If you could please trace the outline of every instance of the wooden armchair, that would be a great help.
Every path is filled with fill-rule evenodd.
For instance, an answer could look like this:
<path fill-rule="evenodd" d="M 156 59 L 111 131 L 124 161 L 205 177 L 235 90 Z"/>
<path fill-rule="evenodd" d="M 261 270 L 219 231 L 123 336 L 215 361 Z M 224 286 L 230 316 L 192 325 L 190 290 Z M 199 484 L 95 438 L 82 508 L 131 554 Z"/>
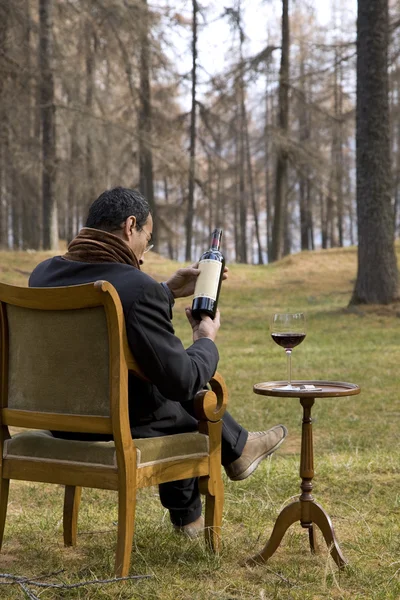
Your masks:
<path fill-rule="evenodd" d="M 199 420 L 199 432 L 136 440 L 131 439 L 128 412 L 128 369 L 143 377 L 130 351 L 127 341 L 122 307 L 116 290 L 108 282 L 100 281 L 90 284 L 60 288 L 20 288 L 0 283 L 0 549 L 6 520 L 9 485 L 11 479 L 59 484 L 65 486 L 63 522 L 65 545 L 75 545 L 81 487 L 118 490 L 118 524 L 115 572 L 118 577 L 128 575 L 134 530 L 136 494 L 137 489 L 165 482 L 192 477 L 200 477 L 200 491 L 205 495 L 205 536 L 208 546 L 215 552 L 219 550 L 223 502 L 223 485 L 221 475 L 221 418 L 226 409 L 227 391 L 222 377 L 217 373 L 211 382 L 211 390 L 200 391 L 195 399 L 196 413 Z M 109 434 L 113 436 L 112 442 L 91 442 L 61 439 L 53 436 L 49 430 Z M 9 426 L 27 429 L 11 437 Z"/>

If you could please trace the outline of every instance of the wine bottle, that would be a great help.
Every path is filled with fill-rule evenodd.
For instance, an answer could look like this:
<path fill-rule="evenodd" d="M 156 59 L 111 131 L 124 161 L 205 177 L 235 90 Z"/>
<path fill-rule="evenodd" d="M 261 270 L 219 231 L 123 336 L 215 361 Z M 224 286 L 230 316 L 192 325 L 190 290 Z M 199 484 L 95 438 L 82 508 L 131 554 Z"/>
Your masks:
<path fill-rule="evenodd" d="M 197 278 L 192 305 L 192 314 L 195 319 L 200 320 L 202 315 L 210 316 L 213 320 L 216 313 L 225 264 L 225 260 L 220 251 L 220 247 L 222 235 L 222 229 L 217 228 L 212 232 L 210 249 L 202 254 L 199 261 L 199 267 L 200 273 Z"/>

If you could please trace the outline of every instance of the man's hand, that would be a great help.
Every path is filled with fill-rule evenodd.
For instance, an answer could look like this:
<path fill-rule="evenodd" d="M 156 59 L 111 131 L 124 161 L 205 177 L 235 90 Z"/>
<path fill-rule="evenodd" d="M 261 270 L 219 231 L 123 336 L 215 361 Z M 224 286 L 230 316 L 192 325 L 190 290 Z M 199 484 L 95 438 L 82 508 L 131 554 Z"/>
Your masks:
<path fill-rule="evenodd" d="M 191 309 L 188 306 L 185 310 L 188 320 L 192 328 L 193 334 L 193 342 L 194 342 L 201 338 L 209 338 L 214 342 L 218 331 L 220 327 L 220 312 L 218 308 L 214 320 L 213 320 L 208 316 L 202 316 L 202 319 L 199 321 L 193 318 Z"/>
<path fill-rule="evenodd" d="M 200 272 L 198 268 L 198 261 L 189 267 L 179 269 L 171 278 L 166 281 L 166 283 L 173 294 L 174 298 L 186 297 L 192 295 L 194 291 L 197 278 Z M 225 267 L 222 279 L 225 280 L 228 276 L 228 268 Z"/>

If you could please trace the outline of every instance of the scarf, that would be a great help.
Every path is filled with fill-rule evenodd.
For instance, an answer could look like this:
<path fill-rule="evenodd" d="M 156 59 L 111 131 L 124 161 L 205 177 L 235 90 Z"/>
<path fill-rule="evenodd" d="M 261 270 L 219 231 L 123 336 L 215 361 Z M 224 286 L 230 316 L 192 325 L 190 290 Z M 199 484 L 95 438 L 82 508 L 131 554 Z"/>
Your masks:
<path fill-rule="evenodd" d="M 67 252 L 63 257 L 68 260 L 90 263 L 104 263 L 112 262 L 128 264 L 140 270 L 140 265 L 135 255 L 128 245 L 123 240 L 117 236 L 105 231 L 92 228 L 84 227 L 70 243 L 67 248 Z"/>

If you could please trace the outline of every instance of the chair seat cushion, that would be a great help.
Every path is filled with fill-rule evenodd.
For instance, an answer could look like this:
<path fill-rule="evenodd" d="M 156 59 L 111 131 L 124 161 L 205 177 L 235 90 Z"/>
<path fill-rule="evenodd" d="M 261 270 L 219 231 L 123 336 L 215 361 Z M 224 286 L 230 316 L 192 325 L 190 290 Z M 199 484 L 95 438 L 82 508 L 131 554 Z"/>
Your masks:
<path fill-rule="evenodd" d="M 17 434 L 4 442 L 4 459 L 15 457 L 33 460 L 63 461 L 68 462 L 116 467 L 115 442 L 102 442 L 67 440 L 54 437 L 50 431 L 40 430 L 28 430 Z M 137 451 L 137 464 L 138 468 L 159 462 L 163 462 L 181 459 L 188 457 L 194 458 L 208 455 L 209 449 L 208 436 L 197 432 L 151 438 L 135 439 L 134 443 Z"/>

